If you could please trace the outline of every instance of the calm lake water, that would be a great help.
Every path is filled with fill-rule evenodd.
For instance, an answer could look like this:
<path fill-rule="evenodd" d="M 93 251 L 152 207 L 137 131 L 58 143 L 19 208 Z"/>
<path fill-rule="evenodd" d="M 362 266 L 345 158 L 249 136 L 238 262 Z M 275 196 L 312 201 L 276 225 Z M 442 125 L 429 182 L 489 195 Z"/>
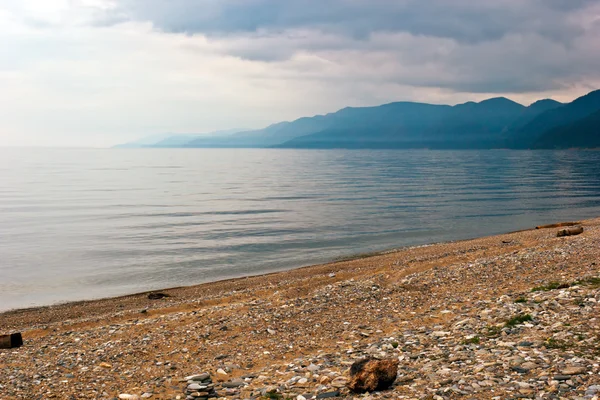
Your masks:
<path fill-rule="evenodd" d="M 292 268 L 322 262 L 349 255 L 404 246 L 469 238 L 532 227 L 538 224 L 600 216 L 600 152 L 552 151 L 340 151 L 217 149 L 0 149 L 0 310 L 117 295 Z"/>

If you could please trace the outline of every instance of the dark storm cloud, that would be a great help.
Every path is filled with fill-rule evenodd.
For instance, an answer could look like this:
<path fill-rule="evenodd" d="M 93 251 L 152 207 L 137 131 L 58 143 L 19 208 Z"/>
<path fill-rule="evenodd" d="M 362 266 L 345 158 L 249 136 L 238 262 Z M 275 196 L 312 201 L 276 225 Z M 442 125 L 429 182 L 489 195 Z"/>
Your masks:
<path fill-rule="evenodd" d="M 157 31 L 205 36 L 223 54 L 247 60 L 284 63 L 300 55 L 336 65 L 315 69 L 314 64 L 304 63 L 298 68 L 291 66 L 289 79 L 311 79 L 352 83 L 358 79 L 417 87 L 437 87 L 460 92 L 519 93 L 561 89 L 582 81 L 600 79 L 600 27 L 598 22 L 599 0 L 120 0 L 115 8 L 103 14 L 95 23 L 108 25 L 131 21 L 150 22 Z"/>
<path fill-rule="evenodd" d="M 582 9 L 594 1 L 586 0 L 394 0 L 193 0 L 121 0 L 116 8 L 103 16 L 102 22 L 107 23 L 134 20 L 150 21 L 159 29 L 170 32 L 201 33 L 215 36 L 266 31 L 281 31 L 291 29 L 314 29 L 346 35 L 355 38 L 365 38 L 374 32 L 406 32 L 411 34 L 448 38 L 469 43 L 498 39 L 509 33 L 521 33 L 536 32 L 554 40 L 567 41 L 582 33 L 581 27 L 569 20 L 566 14 Z"/>

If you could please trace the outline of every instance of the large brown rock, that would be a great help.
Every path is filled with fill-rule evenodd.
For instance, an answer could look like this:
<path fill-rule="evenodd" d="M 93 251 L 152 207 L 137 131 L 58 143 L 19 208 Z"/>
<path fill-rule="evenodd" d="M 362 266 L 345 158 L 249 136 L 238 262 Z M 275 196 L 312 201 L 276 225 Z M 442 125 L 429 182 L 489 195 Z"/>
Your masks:
<path fill-rule="evenodd" d="M 366 358 L 355 362 L 351 367 L 350 372 L 351 378 L 347 385 L 352 392 L 359 393 L 370 392 L 387 389 L 393 384 L 397 376 L 399 361 L 396 359 L 389 359 L 379 360 Z"/>

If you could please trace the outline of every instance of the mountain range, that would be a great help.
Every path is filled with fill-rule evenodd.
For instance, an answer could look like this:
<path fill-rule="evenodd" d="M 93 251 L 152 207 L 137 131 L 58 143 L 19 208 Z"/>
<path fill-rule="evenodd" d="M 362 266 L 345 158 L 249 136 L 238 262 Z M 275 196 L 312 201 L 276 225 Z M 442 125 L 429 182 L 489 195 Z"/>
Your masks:
<path fill-rule="evenodd" d="M 483 149 L 498 148 L 531 149 L 600 148 L 600 90 L 595 90 L 569 103 L 562 103 L 549 99 L 539 100 L 527 107 L 503 97 L 492 98 L 479 102 L 469 102 L 452 106 L 410 102 L 397 102 L 371 107 L 347 107 L 333 113 L 302 118 L 289 122 L 280 122 L 261 129 L 199 135 L 162 135 L 158 141 L 145 140 L 118 146 L 123 147 L 277 148 L 331 149 L 335 148 L 358 149 L 419 148 L 442 149 Z"/>

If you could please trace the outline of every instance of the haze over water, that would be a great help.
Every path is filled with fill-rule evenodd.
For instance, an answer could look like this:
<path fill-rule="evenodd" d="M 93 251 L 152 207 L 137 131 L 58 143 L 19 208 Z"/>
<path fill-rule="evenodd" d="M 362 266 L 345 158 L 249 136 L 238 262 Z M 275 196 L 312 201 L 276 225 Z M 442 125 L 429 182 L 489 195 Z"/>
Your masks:
<path fill-rule="evenodd" d="M 313 264 L 359 253 L 413 245 L 477 237 L 532 227 L 539 224 L 600 216 L 600 152 L 576 151 L 330 151 L 219 149 L 147 149 L 135 150 L 49 149 L 4 149 L 0 150 L 0 310 L 74 300 L 97 298 L 262 273 Z"/>

